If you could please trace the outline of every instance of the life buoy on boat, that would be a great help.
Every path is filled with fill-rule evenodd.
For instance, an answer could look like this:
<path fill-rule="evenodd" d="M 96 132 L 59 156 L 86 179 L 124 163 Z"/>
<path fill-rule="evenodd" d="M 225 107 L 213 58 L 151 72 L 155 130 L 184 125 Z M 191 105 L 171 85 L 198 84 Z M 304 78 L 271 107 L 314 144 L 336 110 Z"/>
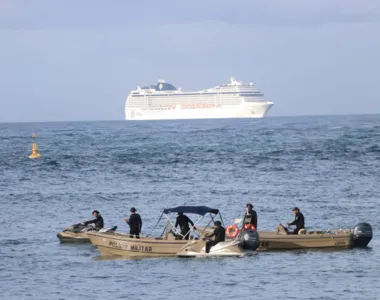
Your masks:
<path fill-rule="evenodd" d="M 231 238 L 235 238 L 239 233 L 239 229 L 235 224 L 231 224 L 233 225 L 228 226 L 226 230 L 226 232 L 227 236 Z"/>
<path fill-rule="evenodd" d="M 256 227 L 252 224 L 247 224 L 244 226 L 244 230 L 253 229 L 251 230 L 256 230 Z"/>

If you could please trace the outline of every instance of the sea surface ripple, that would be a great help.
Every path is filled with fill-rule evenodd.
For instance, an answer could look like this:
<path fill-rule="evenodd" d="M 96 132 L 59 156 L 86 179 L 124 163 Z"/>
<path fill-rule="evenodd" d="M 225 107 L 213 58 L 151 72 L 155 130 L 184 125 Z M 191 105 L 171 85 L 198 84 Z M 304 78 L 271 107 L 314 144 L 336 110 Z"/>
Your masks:
<path fill-rule="evenodd" d="M 270 117 L 258 120 L 197 120 L 191 121 L 34 123 L 0 124 L 0 197 L 2 225 L 0 229 L 0 299 L 210 299 L 214 298 L 253 299 L 379 299 L 380 291 L 379 217 L 380 191 L 380 115 L 362 116 L 294 117 Z M 253 203 L 259 215 L 259 228 L 272 230 L 280 222 L 285 223 L 292 220 L 291 208 L 299 205 L 306 218 L 307 227 L 321 229 L 354 227 L 358 222 L 367 221 L 373 226 L 374 236 L 369 248 L 338 251 L 318 251 L 260 252 L 249 258 L 221 258 L 203 259 L 155 258 L 142 260 L 104 259 L 93 245 L 67 245 L 59 243 L 56 234 L 67 226 L 92 217 L 91 210 L 98 209 L 105 219 L 106 226 L 118 225 L 121 232 L 129 230 L 122 219 L 127 216 L 130 207 L 135 206 L 143 219 L 143 232 L 147 233 L 155 224 L 163 208 L 180 205 L 206 205 L 220 209 L 227 226 L 236 218 L 248 202 Z M 42 159 L 30 160 L 32 132 L 36 132 Z"/>

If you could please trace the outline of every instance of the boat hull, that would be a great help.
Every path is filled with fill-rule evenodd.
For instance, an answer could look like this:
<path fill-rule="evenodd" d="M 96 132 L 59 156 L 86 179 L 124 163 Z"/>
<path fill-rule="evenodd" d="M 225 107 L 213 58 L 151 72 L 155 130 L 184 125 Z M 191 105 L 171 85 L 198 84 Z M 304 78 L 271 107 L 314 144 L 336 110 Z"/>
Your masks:
<path fill-rule="evenodd" d="M 273 106 L 273 102 L 259 102 L 257 103 L 244 103 L 239 105 L 223 106 L 212 108 L 207 108 L 183 109 L 178 105 L 171 108 L 155 110 L 151 109 L 137 109 L 126 107 L 125 112 L 126 120 L 164 120 L 187 119 L 215 119 L 238 118 L 263 118 L 271 107 Z"/>
<path fill-rule="evenodd" d="M 260 245 L 258 250 L 276 250 L 299 249 L 322 248 L 350 248 L 354 246 L 353 241 L 353 237 L 352 233 L 348 232 L 335 233 L 331 234 L 327 233 L 313 234 L 301 234 L 295 235 L 291 234 L 285 235 L 277 234 L 276 232 L 262 231 L 259 232 L 260 238 Z"/>
<path fill-rule="evenodd" d="M 99 250 L 104 256 L 131 256 L 150 257 L 171 256 L 175 256 L 179 250 L 190 241 L 187 240 L 166 240 L 158 238 L 151 238 L 141 237 L 140 239 L 130 238 L 128 234 L 115 234 L 89 233 L 88 236 L 90 240 Z"/>
<path fill-rule="evenodd" d="M 59 240 L 63 243 L 90 243 L 90 239 L 88 238 L 87 233 L 77 233 L 65 231 L 64 232 L 58 233 L 57 236 Z"/>
<path fill-rule="evenodd" d="M 199 240 L 189 242 L 187 245 L 186 245 L 178 252 L 176 256 L 181 257 L 207 257 L 211 256 L 224 257 L 236 257 L 247 256 L 252 255 L 255 251 L 251 250 L 247 250 L 241 247 L 241 242 L 236 240 L 232 240 L 218 243 L 217 245 L 211 247 L 209 254 L 205 252 L 205 241 Z"/>

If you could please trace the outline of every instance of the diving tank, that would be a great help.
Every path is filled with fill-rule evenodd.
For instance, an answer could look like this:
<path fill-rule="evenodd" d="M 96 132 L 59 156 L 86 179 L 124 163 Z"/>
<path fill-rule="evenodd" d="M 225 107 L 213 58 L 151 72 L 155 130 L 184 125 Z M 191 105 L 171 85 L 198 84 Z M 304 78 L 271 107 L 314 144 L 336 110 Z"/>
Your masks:
<path fill-rule="evenodd" d="M 354 227 L 353 232 L 353 246 L 356 247 L 366 247 L 371 240 L 373 235 L 371 225 L 367 223 L 359 223 Z"/>
<path fill-rule="evenodd" d="M 258 232 L 252 229 L 250 229 L 243 231 L 241 234 L 241 244 L 242 248 L 249 250 L 255 251 L 259 246 L 259 241 L 260 241 Z"/>

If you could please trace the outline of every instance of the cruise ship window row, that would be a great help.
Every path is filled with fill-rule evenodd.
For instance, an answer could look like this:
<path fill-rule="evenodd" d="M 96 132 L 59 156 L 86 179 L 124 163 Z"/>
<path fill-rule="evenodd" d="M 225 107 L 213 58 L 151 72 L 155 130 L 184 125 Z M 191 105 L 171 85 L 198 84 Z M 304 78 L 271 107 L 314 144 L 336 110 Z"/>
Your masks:
<path fill-rule="evenodd" d="M 191 96 L 185 97 L 178 99 L 180 98 L 174 97 L 165 97 L 159 98 L 155 97 L 129 98 L 128 101 L 146 101 L 146 99 L 152 99 L 156 101 L 177 101 L 181 102 L 183 101 L 190 100 L 199 99 L 207 101 L 214 99 L 227 99 L 246 98 L 250 98 L 254 97 L 259 98 L 263 98 L 263 96 L 261 95 L 222 95 L 220 96 L 207 97 Z"/>
<path fill-rule="evenodd" d="M 243 96 L 231 96 L 225 97 L 227 96 L 213 97 L 188 97 L 179 99 L 177 98 L 172 97 L 160 98 L 149 97 L 141 98 L 129 98 L 127 102 L 143 103 L 147 101 L 153 101 L 161 103 L 167 102 L 169 103 L 180 102 L 178 103 L 190 102 L 195 101 L 200 102 L 221 101 L 230 101 L 239 100 L 239 101 L 244 98 L 248 99 L 252 99 L 254 98 L 259 99 L 263 98 L 262 96 L 252 95 L 245 95 Z"/>
<path fill-rule="evenodd" d="M 234 94 L 236 95 L 241 94 L 264 95 L 260 92 L 258 91 L 252 92 L 254 91 L 234 91 L 232 92 L 215 92 L 195 93 L 185 93 L 175 94 L 177 93 L 169 94 L 132 94 L 132 97 L 174 97 L 193 96 L 200 96 L 204 97 L 210 95 L 227 95 Z"/>
<path fill-rule="evenodd" d="M 159 97 L 153 97 L 149 96 L 145 97 L 132 97 L 128 98 L 128 101 L 145 101 L 148 99 L 153 99 L 157 101 L 177 101 L 181 102 L 189 100 L 191 101 L 199 99 L 200 100 L 205 101 L 209 101 L 213 99 L 218 100 L 232 99 L 248 97 L 250 98 L 253 97 L 263 97 L 263 95 L 257 94 L 242 94 L 228 95 L 224 95 L 220 94 L 222 95 L 209 95 L 207 96 L 193 95 L 185 97 L 181 97 L 180 100 L 176 97 L 169 96 L 157 98 Z"/>
<path fill-rule="evenodd" d="M 197 102 L 202 103 L 217 102 L 224 101 L 222 102 L 235 101 L 240 101 L 244 98 L 252 98 L 250 97 L 216 97 L 204 98 L 194 97 L 190 97 L 188 98 L 181 99 L 175 98 L 168 98 L 156 99 L 152 98 L 138 99 L 131 99 L 126 102 L 133 103 L 142 103 L 146 102 L 165 103 L 190 103 Z M 254 97 L 257 98 L 261 98 L 259 97 Z"/>
<path fill-rule="evenodd" d="M 210 97 L 198 97 L 195 95 L 191 95 L 193 96 L 184 97 L 180 99 L 173 97 L 164 97 L 160 98 L 152 97 L 135 97 L 129 98 L 125 106 L 130 108 L 149 107 L 153 106 L 158 107 L 168 105 L 172 106 L 175 105 L 181 105 L 204 104 L 210 104 L 233 105 L 237 105 L 243 102 L 255 102 L 264 100 L 262 96 L 248 96 L 240 97 L 232 95 L 218 95 Z"/>

